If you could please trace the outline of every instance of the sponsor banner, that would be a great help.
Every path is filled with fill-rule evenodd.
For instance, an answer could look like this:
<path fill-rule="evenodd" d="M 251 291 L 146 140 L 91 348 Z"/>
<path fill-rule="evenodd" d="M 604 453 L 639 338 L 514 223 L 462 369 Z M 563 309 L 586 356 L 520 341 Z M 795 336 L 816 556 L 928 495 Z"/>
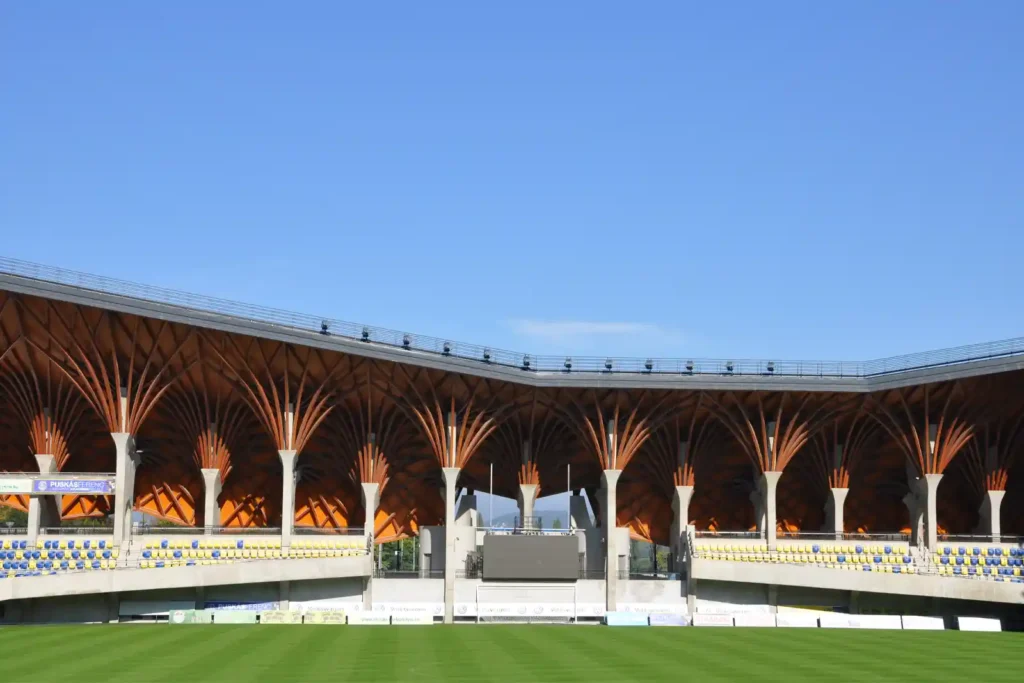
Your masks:
<path fill-rule="evenodd" d="M 280 606 L 279 602 L 272 602 L 250 603 L 231 601 L 209 601 L 205 602 L 205 608 L 221 611 L 253 611 L 257 612 L 278 610 Z"/>
<path fill-rule="evenodd" d="M 298 609 L 304 613 L 308 613 L 318 611 L 342 611 L 347 613 L 363 611 L 363 602 L 350 601 L 335 599 L 324 599 L 322 600 L 300 601 L 291 601 L 290 606 L 295 609 Z"/>
<path fill-rule="evenodd" d="M 454 606 L 454 615 L 457 617 L 476 617 L 478 614 L 476 602 L 457 602 Z"/>
<path fill-rule="evenodd" d="M 477 604 L 477 615 L 483 617 L 573 617 L 575 613 L 575 607 L 573 603 L 500 603 L 482 602 Z"/>
<path fill-rule="evenodd" d="M 348 614 L 347 623 L 350 625 L 389 625 L 391 622 L 391 616 L 384 614 L 369 612 L 355 612 Z"/>
<path fill-rule="evenodd" d="M 111 494 L 115 493 L 113 480 L 82 480 L 70 478 L 49 477 L 33 479 L 31 483 L 32 492 L 48 494 Z"/>
<path fill-rule="evenodd" d="M 696 612 L 700 613 L 715 614 L 736 614 L 753 613 L 770 614 L 771 610 L 770 606 L 766 604 L 749 604 L 731 603 L 708 600 L 697 599 L 696 604 Z"/>
<path fill-rule="evenodd" d="M 389 615 L 402 614 L 426 614 L 432 616 L 444 616 L 444 602 L 374 602 L 372 609 L 373 612 L 382 612 Z"/>
<path fill-rule="evenodd" d="M 0 494 L 22 494 L 31 492 L 31 484 L 30 480 L 18 478 L 0 478 Z"/>
<path fill-rule="evenodd" d="M 940 617 L 910 616 L 905 615 L 901 617 L 902 627 L 905 630 L 944 630 L 944 620 Z"/>
<path fill-rule="evenodd" d="M 170 612 L 175 611 L 193 610 L 196 606 L 195 601 L 143 601 L 123 600 L 119 602 L 118 609 L 119 616 L 154 616 L 169 615 Z"/>
<path fill-rule="evenodd" d="M 346 612 L 339 610 L 320 610 L 318 611 L 308 612 L 303 615 L 303 624 L 342 625 L 346 624 Z"/>
<path fill-rule="evenodd" d="M 250 610 L 212 610 L 212 620 L 214 624 L 255 624 L 257 621 L 258 612 Z"/>
<path fill-rule="evenodd" d="M 735 627 L 776 627 L 776 615 L 770 614 L 764 614 L 754 613 L 752 614 L 738 614 L 733 617 Z"/>
<path fill-rule="evenodd" d="M 821 612 L 818 616 L 818 624 L 820 624 L 822 629 L 855 629 L 856 627 L 850 624 L 850 615 L 837 612 Z"/>
<path fill-rule="evenodd" d="M 649 626 L 690 626 L 690 620 L 689 616 L 678 614 L 652 613 L 649 618 Z"/>
<path fill-rule="evenodd" d="M 685 603 L 619 603 L 618 607 L 618 611 L 651 614 L 687 614 L 687 607 Z"/>
<path fill-rule="evenodd" d="M 958 622 L 959 630 L 964 631 L 973 631 L 996 632 L 1001 631 L 1001 623 L 999 619 L 971 617 L 958 617 Z"/>
<path fill-rule="evenodd" d="M 262 624 L 302 624 L 302 616 L 300 612 L 287 610 L 271 610 L 269 611 L 263 611 L 259 613 L 259 622 Z"/>
<path fill-rule="evenodd" d="M 776 627 L 803 628 L 818 628 L 818 615 L 805 612 L 794 611 L 792 612 L 779 612 L 776 616 Z"/>
<path fill-rule="evenodd" d="M 729 627 L 733 626 L 733 618 L 731 615 L 717 614 L 698 614 L 692 616 L 692 622 L 694 626 L 709 627 Z"/>
<path fill-rule="evenodd" d="M 173 610 L 168 613 L 168 623 L 174 625 L 186 624 L 209 623 L 209 619 L 203 610 L 186 609 L 180 610 Z"/>
<path fill-rule="evenodd" d="M 649 626 L 649 618 L 647 614 L 642 613 L 624 612 L 615 611 L 613 612 L 607 612 L 605 616 L 605 621 L 608 626 Z"/>
<path fill-rule="evenodd" d="M 590 617 L 597 618 L 604 617 L 606 612 L 605 605 L 604 603 L 581 603 L 576 603 L 576 613 L 577 617 Z"/>
<path fill-rule="evenodd" d="M 852 628 L 892 630 L 902 630 L 902 621 L 899 615 L 849 615 L 849 623 Z"/>
<path fill-rule="evenodd" d="M 391 614 L 391 624 L 396 625 L 434 625 L 434 620 L 433 615 L 424 611 L 419 613 L 395 613 Z"/>

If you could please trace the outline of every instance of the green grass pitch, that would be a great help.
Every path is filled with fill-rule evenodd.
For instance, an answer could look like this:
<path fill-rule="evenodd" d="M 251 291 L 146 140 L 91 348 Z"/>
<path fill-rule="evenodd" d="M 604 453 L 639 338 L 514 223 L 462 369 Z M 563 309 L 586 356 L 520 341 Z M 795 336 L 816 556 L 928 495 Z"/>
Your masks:
<path fill-rule="evenodd" d="M 124 683 L 227 681 L 263 682 L 420 681 L 585 681 L 592 683 L 603 681 L 903 681 L 1020 681 L 1024 658 L 1024 634 L 781 629 L 635 628 L 509 625 L 410 626 L 98 625 L 0 627 L 0 650 L 5 667 L 0 679 L 14 683 L 48 681 Z"/>

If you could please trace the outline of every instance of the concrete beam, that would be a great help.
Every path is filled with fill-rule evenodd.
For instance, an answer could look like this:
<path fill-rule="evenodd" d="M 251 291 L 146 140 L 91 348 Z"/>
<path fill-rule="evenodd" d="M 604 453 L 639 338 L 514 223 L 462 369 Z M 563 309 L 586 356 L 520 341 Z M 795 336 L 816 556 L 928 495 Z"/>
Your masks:
<path fill-rule="evenodd" d="M 826 507 L 826 520 L 825 531 L 834 532 L 837 540 L 841 539 L 844 532 L 844 509 L 845 501 L 849 491 L 849 488 L 831 488 L 830 491 L 829 503 Z"/>
<path fill-rule="evenodd" d="M 776 493 L 778 482 L 783 473 L 769 471 L 763 473 L 760 482 L 760 495 L 764 511 L 763 517 L 766 542 L 770 550 L 774 550 L 777 544 Z"/>
<path fill-rule="evenodd" d="M 842 570 L 808 566 L 762 563 L 751 563 L 693 558 L 691 574 L 699 579 L 757 584 L 777 585 L 859 592 L 932 597 L 1020 604 L 1020 584 L 971 579 L 925 575 L 911 575 Z"/>
<path fill-rule="evenodd" d="M 0 582 L 0 601 L 87 594 L 100 594 L 240 584 L 312 580 L 369 576 L 371 569 L 371 558 L 364 557 L 250 560 L 218 565 L 202 565 L 154 569 L 121 568 L 114 570 L 75 573 L 75 576 L 59 575 L 8 579 Z"/>
<path fill-rule="evenodd" d="M 688 516 L 688 510 L 694 490 L 694 486 L 675 486 L 672 506 L 673 514 L 670 532 L 670 542 L 673 561 L 673 570 L 678 570 L 681 564 L 680 559 L 687 527 L 689 523 Z"/>
<path fill-rule="evenodd" d="M 52 527 L 60 525 L 60 511 L 59 506 L 60 496 L 48 495 L 32 495 L 29 499 L 27 526 L 27 539 L 30 544 L 34 544 L 38 536 L 41 527 Z M 45 475 L 58 472 L 54 456 L 50 454 L 36 454 L 35 458 L 38 467 L 39 473 Z"/>

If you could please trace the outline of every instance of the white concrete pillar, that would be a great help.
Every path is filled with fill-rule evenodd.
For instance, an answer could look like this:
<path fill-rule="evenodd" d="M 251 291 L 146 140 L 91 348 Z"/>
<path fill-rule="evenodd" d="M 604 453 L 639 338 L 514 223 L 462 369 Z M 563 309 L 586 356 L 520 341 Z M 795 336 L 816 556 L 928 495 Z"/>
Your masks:
<path fill-rule="evenodd" d="M 365 511 L 364 520 L 364 536 L 367 540 L 370 547 L 372 547 L 375 531 L 375 521 L 376 513 L 379 502 L 379 484 L 374 482 L 363 482 L 361 485 L 363 502 Z"/>
<path fill-rule="evenodd" d="M 522 527 L 526 527 L 533 524 L 534 520 L 534 508 L 535 502 L 538 492 L 539 485 L 535 484 L 519 484 L 519 492 L 517 500 L 519 508 L 520 522 Z"/>
<path fill-rule="evenodd" d="M 927 549 L 932 552 L 937 545 L 937 493 L 938 487 L 943 475 L 941 474 L 926 474 L 924 477 L 924 486 L 922 491 L 925 496 L 925 517 L 927 537 Z"/>
<path fill-rule="evenodd" d="M 27 526 L 27 539 L 30 544 L 34 544 L 42 527 L 60 526 L 60 503 L 63 496 L 55 495 L 31 495 L 29 499 Z M 45 475 L 57 473 L 57 468 L 54 456 L 49 454 L 35 454 L 39 473 Z"/>
<path fill-rule="evenodd" d="M 689 504 L 693 494 L 694 486 L 675 486 L 672 505 L 673 514 L 670 532 L 670 547 L 673 560 L 673 570 L 678 571 L 682 564 L 681 559 L 685 542 L 685 535 L 689 524 L 688 513 Z"/>
<path fill-rule="evenodd" d="M 603 514 L 606 560 L 605 564 L 606 578 L 606 609 L 614 612 L 617 608 L 619 559 L 619 554 L 616 541 L 617 520 L 616 515 L 617 505 L 616 490 L 621 471 L 617 469 L 605 469 L 602 474 L 603 500 Z"/>
<path fill-rule="evenodd" d="M 455 510 L 456 488 L 460 467 L 442 467 L 442 474 L 445 486 L 445 546 L 444 550 L 445 556 L 444 574 L 445 586 L 445 608 L 444 623 L 454 623 L 454 598 L 456 569 L 456 521 Z"/>
<path fill-rule="evenodd" d="M 763 473 L 760 482 L 760 494 L 763 502 L 765 533 L 766 542 L 770 550 L 775 550 L 777 543 L 776 496 L 778 482 L 783 473 L 769 471 Z"/>
<path fill-rule="evenodd" d="M 830 532 L 834 532 L 837 540 L 841 540 L 844 532 L 844 510 L 845 500 L 850 489 L 845 488 L 831 488 L 829 504 L 826 507 L 826 514 L 825 531 Z"/>
<path fill-rule="evenodd" d="M 281 512 L 281 547 L 289 547 L 294 526 L 295 510 L 295 491 L 296 487 L 295 472 L 295 466 L 298 453 L 294 450 L 278 450 L 282 466 L 282 478 L 283 482 Z"/>
<path fill-rule="evenodd" d="M 593 523 L 584 496 L 577 490 L 570 496 L 570 522 L 571 528 L 578 529 L 589 529 L 593 528 Z"/>
<path fill-rule="evenodd" d="M 219 468 L 202 468 L 201 472 L 204 483 L 204 533 L 211 536 L 214 529 L 219 528 L 221 524 L 220 508 L 218 500 L 222 488 L 221 474 Z"/>
<path fill-rule="evenodd" d="M 992 537 L 992 542 L 999 543 L 1001 534 L 1001 505 L 1006 491 L 998 490 L 987 490 L 983 499 L 980 511 L 979 530 L 981 533 L 988 534 Z"/>
<path fill-rule="evenodd" d="M 135 476 L 141 459 L 136 450 L 134 435 L 124 432 L 116 432 L 111 434 L 115 444 L 116 455 L 115 468 L 115 492 L 113 504 L 114 512 L 114 542 L 126 546 L 130 543 L 132 528 L 132 515 L 134 503 L 134 494 Z"/>

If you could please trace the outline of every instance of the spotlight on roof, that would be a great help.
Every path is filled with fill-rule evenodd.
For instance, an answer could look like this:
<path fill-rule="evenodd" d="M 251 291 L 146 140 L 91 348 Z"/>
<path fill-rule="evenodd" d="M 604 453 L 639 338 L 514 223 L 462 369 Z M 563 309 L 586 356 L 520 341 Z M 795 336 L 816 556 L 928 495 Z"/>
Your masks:
<path fill-rule="evenodd" d="M 694 364 L 692 360 L 688 360 L 685 364 L 685 368 L 687 373 L 689 374 L 693 374 L 694 366 Z"/>
<path fill-rule="evenodd" d="M 451 354 L 451 345 L 450 343 L 446 341 L 443 345 L 443 355 L 448 356 Z"/>
<path fill-rule="evenodd" d="M 407 334 L 403 334 L 402 344 L 403 348 L 408 349 L 411 347 L 411 337 Z"/>
<path fill-rule="evenodd" d="M 329 335 L 329 322 L 326 320 L 322 320 L 320 333 L 323 335 Z"/>
<path fill-rule="evenodd" d="M 488 364 L 491 360 L 491 353 L 489 349 L 485 348 L 483 351 L 483 358 L 484 362 L 488 362 Z"/>
<path fill-rule="evenodd" d="M 370 340 L 370 332 L 369 328 L 364 326 L 362 329 L 362 341 L 367 342 Z"/>
<path fill-rule="evenodd" d="M 647 372 L 651 372 L 653 368 L 653 360 L 651 359 L 647 359 L 644 365 L 645 369 Z"/>
<path fill-rule="evenodd" d="M 613 367 L 613 363 L 612 359 L 608 358 L 605 362 L 605 367 L 606 371 L 611 371 Z"/>
<path fill-rule="evenodd" d="M 524 355 L 523 357 L 522 364 L 522 368 L 527 371 L 530 367 L 530 358 L 528 355 Z"/>
<path fill-rule="evenodd" d="M 774 373 L 775 369 L 775 365 L 773 361 L 769 361 L 767 364 L 767 372 L 770 374 Z"/>
<path fill-rule="evenodd" d="M 726 369 L 727 373 L 733 373 L 734 369 L 734 365 L 733 361 L 727 361 L 726 364 Z"/>
<path fill-rule="evenodd" d="M 565 360 L 564 365 L 566 372 L 571 372 L 572 365 L 572 361 L 570 357 L 567 357 Z"/>

